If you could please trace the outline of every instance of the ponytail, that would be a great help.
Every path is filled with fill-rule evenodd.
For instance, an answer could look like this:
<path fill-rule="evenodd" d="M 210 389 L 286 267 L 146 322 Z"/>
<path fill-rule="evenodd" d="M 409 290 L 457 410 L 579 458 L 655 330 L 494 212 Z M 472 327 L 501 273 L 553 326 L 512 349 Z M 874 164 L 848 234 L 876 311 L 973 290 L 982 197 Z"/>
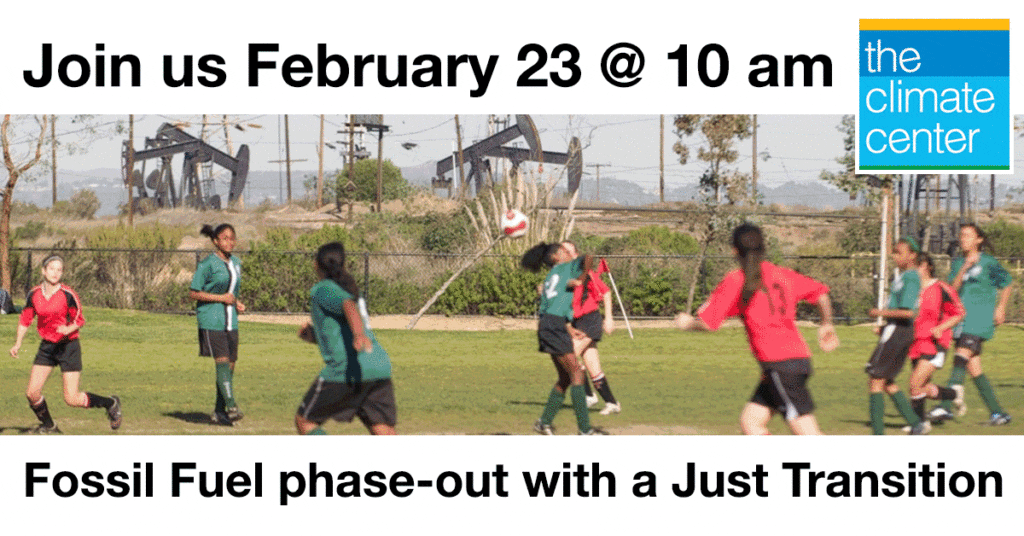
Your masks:
<path fill-rule="evenodd" d="M 744 275 L 744 281 L 741 296 L 743 307 L 747 306 L 750 300 L 756 292 L 764 287 L 761 269 L 761 264 L 765 258 L 764 238 L 761 230 L 753 224 L 745 223 L 736 228 L 733 233 L 732 242 L 737 251 L 739 263 Z"/>
<path fill-rule="evenodd" d="M 529 249 L 522 257 L 520 263 L 523 268 L 532 272 L 539 272 L 543 266 L 550 268 L 556 264 L 554 260 L 555 255 L 562 246 L 562 243 L 548 243 L 542 242 Z"/>
<path fill-rule="evenodd" d="M 225 230 L 230 229 L 235 234 L 235 228 L 229 223 L 223 223 L 214 227 L 208 224 L 203 225 L 200 230 L 200 234 L 208 237 L 212 240 L 215 240 Z"/>
<path fill-rule="evenodd" d="M 345 255 L 344 246 L 339 242 L 331 242 L 320 247 L 316 255 L 315 261 L 317 265 L 329 279 L 333 280 L 343 289 L 355 298 L 359 297 L 359 289 L 355 280 L 347 271 L 345 267 Z"/>

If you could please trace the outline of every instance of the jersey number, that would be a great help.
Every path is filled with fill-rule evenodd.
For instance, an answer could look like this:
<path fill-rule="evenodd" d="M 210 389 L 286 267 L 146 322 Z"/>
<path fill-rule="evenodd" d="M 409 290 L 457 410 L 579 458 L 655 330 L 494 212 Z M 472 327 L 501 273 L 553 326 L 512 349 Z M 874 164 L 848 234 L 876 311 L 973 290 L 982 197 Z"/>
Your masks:
<path fill-rule="evenodd" d="M 785 317 L 786 313 L 786 305 L 784 288 L 777 282 L 772 284 L 770 290 L 766 289 L 766 294 L 768 299 L 768 303 L 771 315 Z M 772 299 L 772 295 L 773 291 L 777 295 L 779 306 L 778 311 L 777 311 Z"/>
<path fill-rule="evenodd" d="M 558 274 L 554 274 L 551 278 L 545 282 L 545 296 L 549 299 L 554 299 L 558 294 L 557 287 L 560 277 Z"/>

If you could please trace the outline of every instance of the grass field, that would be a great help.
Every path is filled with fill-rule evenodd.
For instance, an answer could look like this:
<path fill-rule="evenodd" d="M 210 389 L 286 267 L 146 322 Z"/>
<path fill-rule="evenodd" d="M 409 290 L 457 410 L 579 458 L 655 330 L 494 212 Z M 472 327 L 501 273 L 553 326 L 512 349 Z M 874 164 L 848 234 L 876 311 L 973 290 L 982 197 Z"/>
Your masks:
<path fill-rule="evenodd" d="M 231 428 L 208 423 L 215 396 L 212 361 L 197 356 L 195 318 L 135 312 L 91 309 L 81 338 L 85 364 L 82 388 L 101 394 L 119 394 L 123 400 L 125 421 L 118 434 L 158 435 L 225 434 L 294 434 L 293 417 L 298 403 L 322 365 L 315 347 L 298 341 L 292 326 L 255 323 L 242 324 L 240 358 L 235 377 L 237 397 L 246 419 Z M 401 434 L 530 434 L 556 375 L 549 358 L 537 352 L 535 333 L 529 330 L 484 332 L 378 330 L 377 337 L 392 356 Z M 601 344 L 602 362 L 613 389 L 625 408 L 620 415 L 602 416 L 593 407 L 592 422 L 615 434 L 739 434 L 737 419 L 759 376 L 741 328 L 712 333 L 685 333 L 664 329 L 638 330 L 633 341 L 622 328 Z M 827 434 L 868 434 L 866 378 L 862 368 L 876 341 L 868 327 L 839 328 L 842 347 L 830 355 L 816 350 L 811 388 L 820 425 Z M 1016 419 L 1009 426 L 986 427 L 988 415 L 971 381 L 967 383 L 968 416 L 936 428 L 932 435 L 1020 435 L 1024 429 L 1024 328 L 1005 325 L 985 348 L 985 368 L 1005 410 Z M 16 361 L 5 354 L 13 340 L 16 317 L 4 317 L 3 356 L 0 360 L 0 434 L 21 434 L 37 424 L 23 396 L 38 337 L 33 327 Z M 54 418 L 65 434 L 110 434 L 104 411 L 67 408 L 62 399 L 59 372 L 53 372 L 44 392 Z M 575 422 L 568 404 L 555 420 L 559 433 L 575 434 Z M 328 433 L 366 434 L 357 422 L 327 424 Z M 904 423 L 887 400 L 886 417 L 888 433 L 897 434 Z M 770 427 L 775 434 L 789 433 L 777 418 Z M 943 383 L 948 376 L 949 364 L 937 376 Z M 907 372 L 898 381 L 906 388 Z M 814 330 L 803 333 L 810 341 Z"/>

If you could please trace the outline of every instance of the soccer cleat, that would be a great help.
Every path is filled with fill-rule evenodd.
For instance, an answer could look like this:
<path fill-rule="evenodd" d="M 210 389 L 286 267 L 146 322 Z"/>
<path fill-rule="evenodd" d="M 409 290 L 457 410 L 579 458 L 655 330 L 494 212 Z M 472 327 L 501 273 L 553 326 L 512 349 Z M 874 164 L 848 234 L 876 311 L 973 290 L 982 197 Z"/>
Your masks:
<path fill-rule="evenodd" d="M 584 432 L 579 432 L 579 435 L 609 435 L 608 432 L 598 427 L 591 427 L 588 431 Z"/>
<path fill-rule="evenodd" d="M 953 385 L 951 388 L 956 392 L 956 396 L 953 401 L 953 414 L 958 418 L 966 415 L 967 411 L 967 407 L 964 398 L 964 385 Z"/>
<path fill-rule="evenodd" d="M 927 419 L 932 423 L 941 423 L 953 419 L 953 415 L 949 411 L 942 407 L 938 406 L 929 411 L 927 415 Z"/>
<path fill-rule="evenodd" d="M 233 426 L 233 422 L 230 420 L 229 416 L 225 413 L 215 411 L 215 412 L 211 414 L 211 422 L 216 425 L 225 426 Z"/>
<path fill-rule="evenodd" d="M 606 415 L 617 414 L 621 412 L 621 403 L 607 403 L 603 409 L 599 413 L 602 415 Z"/>
<path fill-rule="evenodd" d="M 553 426 L 549 424 L 544 424 L 541 420 L 537 420 L 534 425 L 533 428 L 536 433 L 543 435 L 555 435 Z"/>
<path fill-rule="evenodd" d="M 926 421 L 922 421 L 916 425 L 912 426 L 906 426 L 902 428 L 902 432 L 908 433 L 908 435 L 925 435 L 929 434 L 932 430 L 932 426 L 930 422 Z"/>
<path fill-rule="evenodd" d="M 598 403 L 600 399 L 597 395 L 591 395 L 586 397 L 586 404 L 588 408 L 592 407 Z"/>
<path fill-rule="evenodd" d="M 112 430 L 118 430 L 122 423 L 122 413 L 120 400 L 118 396 L 111 396 L 113 403 L 107 410 L 107 414 L 110 422 L 110 426 Z"/>
<path fill-rule="evenodd" d="M 41 424 L 36 427 L 29 432 L 32 434 L 42 435 L 57 434 L 62 434 L 61 430 L 57 426 L 54 422 L 49 425 Z"/>
<path fill-rule="evenodd" d="M 991 426 L 997 426 L 1009 424 L 1011 422 L 1011 418 L 1009 414 L 1005 413 L 993 413 L 990 418 L 987 424 Z"/>
<path fill-rule="evenodd" d="M 236 407 L 227 408 L 226 413 L 227 418 L 233 423 L 242 420 L 244 416 L 242 412 Z"/>

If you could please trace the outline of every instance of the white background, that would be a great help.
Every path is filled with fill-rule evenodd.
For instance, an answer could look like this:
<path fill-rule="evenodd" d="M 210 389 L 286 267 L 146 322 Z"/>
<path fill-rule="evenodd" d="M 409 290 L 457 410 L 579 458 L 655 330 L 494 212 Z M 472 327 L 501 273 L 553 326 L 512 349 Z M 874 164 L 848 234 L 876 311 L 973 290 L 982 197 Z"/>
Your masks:
<path fill-rule="evenodd" d="M 359 4 L 294 1 L 269 4 L 185 1 L 172 3 L 84 2 L 6 3 L 3 11 L 5 52 L 0 57 L 0 96 L 11 113 L 365 113 L 647 113 L 693 112 L 833 114 L 856 112 L 858 19 L 863 18 L 1013 18 L 1021 8 L 1011 3 L 967 2 L 753 2 L 508 2 L 376 2 Z M 1022 501 L 1022 439 L 981 437 L 873 438 L 607 437 L 398 437 L 257 438 L 213 437 L 4 437 L 0 438 L 0 508 L 5 532 L 105 534 L 271 534 L 306 531 L 332 533 L 379 530 L 385 533 L 517 534 L 554 530 L 592 533 L 683 532 L 858 534 L 884 527 L 886 532 L 929 526 L 946 532 L 1008 530 Z M 289 88 L 266 72 L 259 88 L 246 87 L 246 44 L 257 42 L 279 43 L 278 60 L 297 52 L 314 58 L 317 43 L 327 43 L 331 52 L 344 55 L 453 54 L 499 55 L 498 67 L 485 97 L 473 99 L 468 94 L 475 85 L 464 65 L 456 88 Z M 781 463 L 803 460 L 822 470 L 906 470 L 907 463 L 947 463 L 947 471 L 1002 471 L 1005 496 L 1000 499 L 869 499 L 791 498 Z M 279 507 L 276 474 L 283 470 L 304 470 L 312 460 L 331 471 L 409 471 L 419 478 L 431 478 L 444 471 L 485 471 L 502 462 L 510 473 L 509 499 L 444 499 L 425 489 L 406 499 L 312 499 Z M 48 460 L 55 471 L 130 471 L 133 461 L 156 464 L 156 499 L 25 498 L 24 463 Z M 22 70 L 38 68 L 41 43 L 53 43 L 57 54 L 92 55 L 101 41 L 109 54 L 136 54 L 142 62 L 142 87 L 30 88 L 22 82 Z M 261 499 L 169 498 L 170 463 L 194 462 L 211 471 L 235 471 L 263 461 L 265 496 Z M 521 484 L 520 471 L 560 470 L 563 462 L 598 463 L 617 474 L 619 495 L 615 498 L 529 499 Z M 690 460 L 709 470 L 748 471 L 761 462 L 769 472 L 769 498 L 677 499 L 668 488 Z M 833 87 L 753 89 L 746 84 L 748 58 L 760 54 L 828 54 L 833 64 Z M 521 46 L 532 41 L 548 47 L 567 42 L 580 48 L 583 79 L 575 88 L 515 88 L 523 64 L 515 60 Z M 225 58 L 229 81 L 220 88 L 168 89 L 160 78 L 162 55 L 219 54 Z M 601 79 L 598 63 L 605 46 L 629 40 L 647 53 L 644 79 L 632 88 L 615 88 Z M 717 89 L 700 88 L 693 65 L 700 45 L 720 42 L 731 54 L 730 82 Z M 635 499 L 629 492 L 633 472 L 650 469 L 662 478 L 657 499 Z M 682 43 L 691 50 L 690 88 L 675 87 L 675 64 L 664 57 Z M 1018 38 L 1011 36 L 1011 57 L 1020 58 Z M 1014 71 L 1010 88 L 1020 91 Z"/>

